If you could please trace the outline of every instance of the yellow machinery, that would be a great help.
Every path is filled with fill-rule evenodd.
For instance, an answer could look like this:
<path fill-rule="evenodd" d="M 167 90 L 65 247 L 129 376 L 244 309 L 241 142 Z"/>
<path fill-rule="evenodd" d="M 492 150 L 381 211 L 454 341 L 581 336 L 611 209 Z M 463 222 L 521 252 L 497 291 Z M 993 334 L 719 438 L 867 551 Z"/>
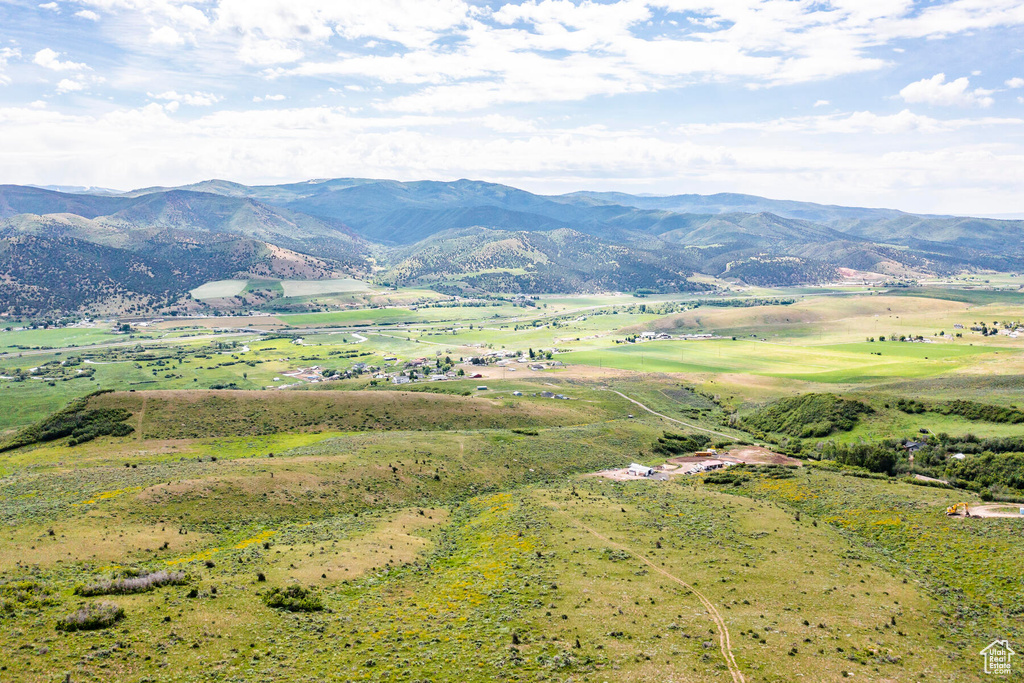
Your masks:
<path fill-rule="evenodd" d="M 955 516 L 959 514 L 959 507 L 963 505 L 964 515 L 966 517 L 971 517 L 969 510 L 968 503 L 964 502 L 961 502 L 947 508 L 946 513 L 949 516 Z"/>

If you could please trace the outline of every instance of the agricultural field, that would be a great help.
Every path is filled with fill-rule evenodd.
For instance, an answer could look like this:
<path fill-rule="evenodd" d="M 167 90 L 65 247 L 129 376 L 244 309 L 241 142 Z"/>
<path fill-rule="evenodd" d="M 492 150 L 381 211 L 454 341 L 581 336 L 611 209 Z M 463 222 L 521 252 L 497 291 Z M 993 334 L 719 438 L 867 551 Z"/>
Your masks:
<path fill-rule="evenodd" d="M 367 283 L 349 278 L 314 280 L 282 280 L 283 296 L 288 297 L 295 297 L 342 293 L 351 293 L 371 291 L 372 287 Z"/>
<path fill-rule="evenodd" d="M 190 292 L 193 297 L 200 300 L 226 298 L 232 297 L 241 294 L 248 285 L 248 280 L 218 280 L 220 281 L 209 282 L 204 284 Z"/>
<path fill-rule="evenodd" d="M 599 295 L 405 303 L 323 312 L 169 320 L 114 336 L 107 327 L 0 331 L 0 562 L 0 681 L 320 681 L 590 681 L 713 682 L 987 680 L 978 652 L 997 638 L 1021 645 L 1023 519 L 1012 513 L 1024 504 L 1024 335 L 1012 336 L 1024 316 L 1024 302 L 974 282 L 957 292 L 947 284 L 910 292 L 745 289 L 723 297 Z M 315 291 L 293 281 L 272 281 L 283 297 L 384 296 L 340 281 Z M 658 476 L 609 479 L 595 473 L 637 462 L 656 469 Z M 684 474 L 677 463 L 712 462 L 697 449 L 708 448 L 730 465 Z M 986 505 L 1000 505 L 1005 517 L 980 517 Z M 945 514 L 961 501 L 976 515 Z M 265 290 L 269 282 L 243 281 L 241 289 Z"/>

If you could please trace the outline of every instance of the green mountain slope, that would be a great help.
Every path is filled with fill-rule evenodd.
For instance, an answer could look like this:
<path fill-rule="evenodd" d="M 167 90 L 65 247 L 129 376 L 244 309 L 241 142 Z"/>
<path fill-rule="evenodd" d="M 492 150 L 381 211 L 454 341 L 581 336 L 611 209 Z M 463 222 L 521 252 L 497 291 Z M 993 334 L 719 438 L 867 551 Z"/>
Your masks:
<path fill-rule="evenodd" d="M 648 289 L 660 291 L 701 290 L 703 286 L 686 280 L 693 270 L 687 268 L 681 254 L 660 253 L 605 243 L 591 236 L 567 228 L 546 232 L 508 231 L 474 228 L 435 235 L 395 255 L 395 262 L 381 277 L 398 285 L 432 285 L 444 291 L 458 292 L 479 291 L 537 293 L 557 291 L 595 291 Z"/>

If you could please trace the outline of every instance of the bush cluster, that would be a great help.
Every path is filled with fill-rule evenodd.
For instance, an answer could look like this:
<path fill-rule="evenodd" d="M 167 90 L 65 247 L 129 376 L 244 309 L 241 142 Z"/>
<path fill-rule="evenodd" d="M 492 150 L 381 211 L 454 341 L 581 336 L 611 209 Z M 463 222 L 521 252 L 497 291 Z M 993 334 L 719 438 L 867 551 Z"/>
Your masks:
<path fill-rule="evenodd" d="M 319 611 L 323 609 L 323 605 L 320 596 L 300 586 L 294 585 L 286 588 L 273 588 L 263 596 L 263 601 L 268 607 L 282 609 L 293 612 L 304 612 Z"/>
<path fill-rule="evenodd" d="M 21 608 L 36 608 L 58 604 L 58 600 L 54 597 L 46 586 L 35 581 L 17 581 L 0 584 L 0 615 L 13 613 Z"/>
<path fill-rule="evenodd" d="M 96 630 L 110 627 L 125 617 L 124 609 L 114 603 L 104 602 L 96 604 L 90 604 L 58 620 L 56 626 L 57 630 L 69 632 L 84 630 Z"/>
<path fill-rule="evenodd" d="M 101 581 L 93 584 L 76 586 L 74 594 L 87 597 L 91 596 L 115 594 L 127 594 L 151 591 L 158 587 L 169 585 L 181 585 L 187 583 L 187 576 L 181 572 L 174 572 L 160 571 L 139 576 Z"/>
<path fill-rule="evenodd" d="M 672 432 L 664 432 L 662 437 L 659 437 L 652 449 L 654 453 L 669 457 L 700 450 L 706 446 L 711 440 L 708 436 L 701 434 L 696 434 L 692 435 Z"/>
<path fill-rule="evenodd" d="M 833 394 L 805 394 L 800 396 L 781 399 L 745 417 L 740 421 L 739 426 L 746 431 L 773 432 L 803 438 L 828 436 L 834 432 L 851 430 L 856 424 L 860 415 L 874 412 L 872 408 L 863 402 L 845 399 Z"/>
<path fill-rule="evenodd" d="M 125 436 L 135 431 L 132 427 L 124 423 L 132 414 L 121 408 L 92 410 L 86 409 L 90 398 L 104 392 L 100 391 L 73 401 L 63 409 L 18 433 L 10 440 L 0 446 L 0 452 L 14 449 L 33 444 L 51 441 L 70 436 L 68 444 L 72 446 L 89 441 L 103 435 Z"/>

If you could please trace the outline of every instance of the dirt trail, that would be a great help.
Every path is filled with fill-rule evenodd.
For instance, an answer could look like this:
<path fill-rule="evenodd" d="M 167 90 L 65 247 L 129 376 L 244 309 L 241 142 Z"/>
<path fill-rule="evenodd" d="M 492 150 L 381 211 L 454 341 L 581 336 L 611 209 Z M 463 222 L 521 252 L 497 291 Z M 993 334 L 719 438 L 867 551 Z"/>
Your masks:
<path fill-rule="evenodd" d="M 692 586 L 628 547 L 611 540 L 567 513 L 558 507 L 554 506 L 556 511 L 568 518 L 571 522 L 584 529 L 601 541 L 622 551 L 643 562 L 651 568 L 672 581 L 680 585 L 698 597 L 711 616 L 717 627 L 721 652 L 732 677 L 734 683 L 745 683 L 745 679 L 732 653 L 730 635 L 724 620 L 712 602 L 704 595 Z"/>
<path fill-rule="evenodd" d="M 970 508 L 970 515 L 973 517 L 990 518 L 995 517 L 1003 517 L 1024 519 L 1024 515 L 1020 515 L 1020 510 L 1024 505 L 1003 503 L 1001 504 L 973 505 Z"/>
<path fill-rule="evenodd" d="M 143 427 L 147 404 L 148 399 L 148 395 L 144 394 L 138 418 L 137 435 L 137 441 L 143 441 Z"/>
<path fill-rule="evenodd" d="M 657 412 L 643 404 L 614 389 L 605 389 L 618 395 L 650 413 L 689 428 L 721 436 L 735 441 L 739 441 L 738 437 L 694 425 L 668 416 Z"/>

